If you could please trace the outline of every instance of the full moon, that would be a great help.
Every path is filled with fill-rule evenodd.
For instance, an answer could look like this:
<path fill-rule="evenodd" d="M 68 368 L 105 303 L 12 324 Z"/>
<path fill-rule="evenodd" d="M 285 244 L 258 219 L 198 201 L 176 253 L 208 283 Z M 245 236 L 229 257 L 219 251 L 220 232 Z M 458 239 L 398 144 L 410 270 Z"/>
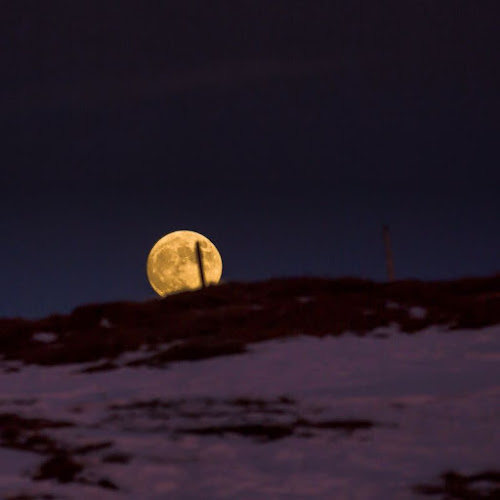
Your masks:
<path fill-rule="evenodd" d="M 196 244 L 199 243 L 200 254 L 205 281 L 207 285 L 219 283 L 222 272 L 222 259 L 215 245 L 206 237 L 196 232 L 185 230 L 181 230 L 170 233 L 158 240 L 151 250 L 147 260 L 147 275 L 152 288 L 161 296 L 179 292 L 198 289 L 202 287 L 202 282 Z"/>

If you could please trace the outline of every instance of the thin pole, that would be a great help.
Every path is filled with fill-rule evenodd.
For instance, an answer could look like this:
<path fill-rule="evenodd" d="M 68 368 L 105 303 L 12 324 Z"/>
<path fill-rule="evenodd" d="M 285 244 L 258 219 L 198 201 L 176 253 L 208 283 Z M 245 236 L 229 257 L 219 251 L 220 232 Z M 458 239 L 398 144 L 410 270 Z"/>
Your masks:
<path fill-rule="evenodd" d="M 391 282 L 395 280 L 394 271 L 394 267 L 392 249 L 389 228 L 386 224 L 383 227 L 383 234 L 385 246 L 386 259 L 387 275 L 388 281 Z"/>
<path fill-rule="evenodd" d="M 201 250 L 199 241 L 197 241 L 196 244 L 196 252 L 198 265 L 200 276 L 202 287 L 203 288 L 207 287 L 206 286 L 205 276 L 203 262 Z"/>

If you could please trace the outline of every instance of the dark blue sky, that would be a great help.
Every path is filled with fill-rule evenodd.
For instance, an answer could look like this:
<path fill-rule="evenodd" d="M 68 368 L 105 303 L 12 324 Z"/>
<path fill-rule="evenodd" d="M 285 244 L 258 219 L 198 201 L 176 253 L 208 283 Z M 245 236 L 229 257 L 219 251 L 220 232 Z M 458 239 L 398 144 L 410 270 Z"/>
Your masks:
<path fill-rule="evenodd" d="M 499 143 L 500 89 L 498 2 L 416 1 L 397 2 L 271 1 L 185 1 L 173 2 L 17 2 L 2 8 L 0 52 L 1 160 L 0 189 L 1 269 L 0 316 L 38 316 L 69 310 L 80 303 L 153 297 L 144 271 L 147 254 L 157 238 L 175 229 L 200 231 L 214 242 L 222 253 L 225 280 L 255 280 L 276 276 L 319 275 L 326 276 L 353 275 L 382 280 L 385 274 L 381 227 L 384 222 L 391 226 L 397 276 L 435 280 L 500 271 L 500 162 Z"/>

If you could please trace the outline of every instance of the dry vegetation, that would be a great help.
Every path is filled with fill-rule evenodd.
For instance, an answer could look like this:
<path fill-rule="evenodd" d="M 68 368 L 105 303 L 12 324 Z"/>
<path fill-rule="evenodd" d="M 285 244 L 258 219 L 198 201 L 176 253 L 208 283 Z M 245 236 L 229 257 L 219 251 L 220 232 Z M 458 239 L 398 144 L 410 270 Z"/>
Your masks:
<path fill-rule="evenodd" d="M 500 323 L 500 275 L 486 278 L 472 278 L 443 282 L 402 281 L 391 283 L 380 283 L 354 278 L 328 279 L 312 278 L 278 279 L 257 283 L 232 283 L 142 303 L 124 302 L 88 305 L 76 308 L 70 315 L 54 315 L 41 320 L 0 319 L 0 353 L 4 359 L 45 365 L 100 361 L 88 370 L 111 369 L 115 367 L 114 360 L 124 352 L 145 348 L 145 357 L 130 364 L 164 365 L 174 361 L 193 360 L 245 352 L 248 343 L 296 335 L 340 335 L 348 331 L 364 336 L 376 328 L 396 323 L 409 335 L 432 325 L 443 325 L 452 329 L 475 328 Z M 50 332 L 56 336 L 53 342 L 41 342 L 32 337 L 38 332 Z M 425 315 L 413 315 L 410 309 L 417 306 L 425 310 Z M 157 347 L 177 340 L 178 344 L 162 350 Z"/>
<path fill-rule="evenodd" d="M 322 417 L 323 408 L 303 408 L 294 400 L 285 395 L 275 400 L 241 398 L 230 400 L 203 399 L 195 400 L 159 400 L 139 401 L 122 405 L 112 405 L 110 409 L 113 422 L 129 422 L 134 413 L 147 414 L 154 422 L 165 422 L 163 430 L 174 436 L 182 435 L 219 436 L 233 435 L 251 439 L 260 442 L 274 441 L 291 436 L 310 438 L 320 433 L 330 432 L 351 435 L 357 431 L 366 430 L 388 424 L 379 424 L 367 419 L 332 419 Z M 181 425 L 172 425 L 172 421 L 183 421 Z M 208 425 L 199 422 L 209 421 Z"/>
<path fill-rule="evenodd" d="M 45 419 L 27 418 L 14 414 L 0 414 L 0 446 L 2 447 L 33 452 L 42 455 L 44 459 L 38 468 L 32 475 L 32 479 L 36 481 L 51 479 L 63 483 L 67 483 L 75 481 L 88 484 L 94 484 L 101 487 L 111 489 L 118 489 L 113 483 L 105 478 L 101 478 L 93 483 L 79 476 L 85 467 L 77 458 L 88 453 L 111 445 L 111 443 L 94 443 L 78 447 L 72 447 L 43 433 L 44 429 L 53 429 L 65 427 L 73 427 L 73 423 L 62 421 L 53 421 Z"/>
<path fill-rule="evenodd" d="M 500 472 L 496 471 L 485 471 L 477 474 L 465 475 L 453 471 L 449 471 L 441 474 L 439 484 L 419 485 L 414 487 L 414 491 L 419 494 L 425 496 L 429 496 L 445 500 L 496 500 L 500 499 Z"/>

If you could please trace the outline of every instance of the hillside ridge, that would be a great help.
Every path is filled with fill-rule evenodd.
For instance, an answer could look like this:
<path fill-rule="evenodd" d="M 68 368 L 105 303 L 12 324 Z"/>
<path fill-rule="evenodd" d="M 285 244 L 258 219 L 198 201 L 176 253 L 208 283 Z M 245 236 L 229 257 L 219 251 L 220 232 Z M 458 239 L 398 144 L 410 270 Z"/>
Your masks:
<path fill-rule="evenodd" d="M 123 353 L 139 349 L 154 350 L 154 354 L 134 363 L 161 365 L 176 361 L 201 359 L 221 355 L 243 353 L 249 343 L 299 335 L 323 336 L 350 333 L 362 336 L 373 333 L 383 336 L 378 329 L 397 323 L 401 332 L 413 334 L 435 324 L 451 330 L 483 327 L 500 323 L 500 274 L 492 276 L 430 282 L 411 280 L 382 283 L 351 277 L 335 278 L 281 278 L 249 283 L 238 282 L 222 284 L 193 292 L 186 292 L 146 302 L 116 302 L 82 305 L 66 315 L 58 314 L 36 320 L 13 318 L 0 319 L 0 352 L 5 360 L 17 360 L 27 363 L 50 365 L 101 360 L 100 368 L 113 368 L 113 360 Z M 157 348 L 169 343 L 167 351 Z"/>

